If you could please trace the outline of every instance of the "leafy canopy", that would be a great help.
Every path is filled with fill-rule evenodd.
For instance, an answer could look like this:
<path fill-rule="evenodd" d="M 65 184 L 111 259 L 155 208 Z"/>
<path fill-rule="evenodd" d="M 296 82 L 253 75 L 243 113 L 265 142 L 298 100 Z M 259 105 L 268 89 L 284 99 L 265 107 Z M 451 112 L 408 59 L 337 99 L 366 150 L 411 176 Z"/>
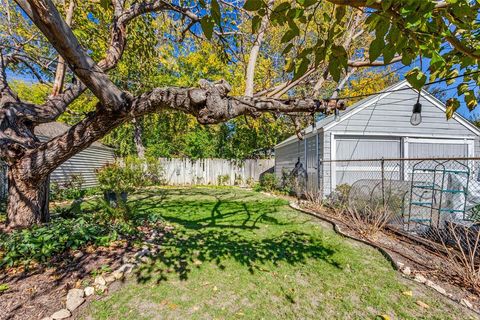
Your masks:
<path fill-rule="evenodd" d="M 272 25 L 288 26 L 281 40 L 284 45 L 284 54 L 294 51 L 296 63 L 285 70 L 293 73 L 295 78 L 302 76 L 311 64 L 318 65 L 326 62 L 330 75 L 338 82 L 342 73 L 347 71 L 348 60 L 361 52 L 348 52 L 341 41 L 346 29 L 344 19 L 349 6 L 362 11 L 366 18 L 367 29 L 374 36 L 368 46 L 368 59 L 372 62 L 380 59 L 385 63 L 389 63 L 397 56 L 401 56 L 401 60 L 404 65 L 409 65 L 419 56 L 428 67 L 427 75 L 418 67 L 407 73 L 406 78 L 414 88 L 419 89 L 428 83 L 441 79 L 449 79 L 446 84 L 452 84 L 459 77 L 458 94 L 470 110 L 476 107 L 479 94 L 480 75 L 477 70 L 480 57 L 480 22 L 478 17 L 480 6 L 479 0 L 448 0 L 444 1 L 428 0 L 363 0 L 346 1 L 340 0 L 298 0 L 277 2 L 270 15 Z M 254 14 L 254 20 L 267 15 L 267 6 L 264 0 L 247 0 L 244 5 L 244 9 Z M 306 41 L 308 25 L 317 25 L 324 33 L 314 41 Z M 447 101 L 448 108 L 447 116 L 451 116 L 460 105 L 456 97 Z M 315 13 L 320 10 L 324 11 L 321 20 Z"/>

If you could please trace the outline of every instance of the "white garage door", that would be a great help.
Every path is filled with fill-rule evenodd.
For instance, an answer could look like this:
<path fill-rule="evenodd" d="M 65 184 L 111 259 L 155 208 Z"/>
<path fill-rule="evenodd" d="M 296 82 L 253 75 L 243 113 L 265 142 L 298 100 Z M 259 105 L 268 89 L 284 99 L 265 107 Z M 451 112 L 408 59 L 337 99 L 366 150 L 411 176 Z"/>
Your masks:
<path fill-rule="evenodd" d="M 401 142 L 400 138 L 359 136 L 335 136 L 335 149 L 334 159 L 346 161 L 335 162 L 333 171 L 335 179 L 332 179 L 332 187 L 342 184 L 351 184 L 361 179 L 381 179 L 381 163 L 378 159 L 385 158 L 400 158 L 401 154 Z M 400 175 L 400 164 L 393 161 L 385 163 L 385 174 L 388 175 L 388 179 L 398 179 Z M 357 161 L 365 159 L 377 159 L 373 161 Z"/>
<path fill-rule="evenodd" d="M 407 138 L 405 152 L 407 158 L 447 158 L 466 157 L 473 156 L 473 140 L 458 140 L 436 139 L 425 139 Z"/>

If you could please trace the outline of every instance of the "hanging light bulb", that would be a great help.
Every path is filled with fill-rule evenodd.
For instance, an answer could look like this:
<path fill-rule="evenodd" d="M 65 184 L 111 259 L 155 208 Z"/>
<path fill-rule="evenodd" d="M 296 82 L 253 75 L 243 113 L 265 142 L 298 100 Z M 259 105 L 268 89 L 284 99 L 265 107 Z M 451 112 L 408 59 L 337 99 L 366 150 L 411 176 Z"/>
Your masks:
<path fill-rule="evenodd" d="M 418 102 L 414 104 L 411 117 L 410 120 L 411 125 L 416 126 L 420 124 L 422 122 L 422 118 L 421 113 L 422 105 Z"/>

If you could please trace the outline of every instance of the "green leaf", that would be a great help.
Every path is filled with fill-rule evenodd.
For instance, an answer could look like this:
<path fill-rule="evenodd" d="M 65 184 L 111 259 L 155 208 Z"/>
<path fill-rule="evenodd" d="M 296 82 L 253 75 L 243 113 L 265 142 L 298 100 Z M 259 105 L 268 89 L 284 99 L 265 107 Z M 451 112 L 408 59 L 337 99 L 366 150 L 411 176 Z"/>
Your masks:
<path fill-rule="evenodd" d="M 347 53 L 344 47 L 342 46 L 332 45 L 331 51 L 332 49 L 332 55 L 333 53 L 336 57 L 343 56 L 347 56 Z"/>
<path fill-rule="evenodd" d="M 470 111 L 472 111 L 477 105 L 477 100 L 475 96 L 475 94 L 473 90 L 469 90 L 464 93 L 464 98 L 467 106 Z"/>
<path fill-rule="evenodd" d="M 288 9 L 292 8 L 291 7 L 291 4 L 288 2 L 283 2 L 274 8 L 273 11 L 275 13 L 286 13 Z M 261 0 L 256 0 L 259 1 Z"/>
<path fill-rule="evenodd" d="M 255 34 L 258 30 L 261 24 L 261 18 L 257 15 L 252 18 L 252 33 Z"/>
<path fill-rule="evenodd" d="M 111 0 L 100 0 L 100 4 L 103 9 L 105 10 L 109 9 L 108 8 L 111 4 Z"/>
<path fill-rule="evenodd" d="M 413 69 L 406 73 L 405 77 L 407 80 L 413 87 L 414 88 L 418 90 L 421 90 L 427 79 L 425 74 L 417 67 Z"/>
<path fill-rule="evenodd" d="M 328 70 L 330 74 L 331 74 L 334 81 L 338 82 L 340 79 L 341 74 L 341 70 L 340 65 L 336 59 L 332 59 L 329 61 Z"/>
<path fill-rule="evenodd" d="M 290 52 L 294 45 L 291 43 L 287 45 L 282 52 L 282 55 L 284 55 Z"/>
<path fill-rule="evenodd" d="M 385 46 L 385 43 L 383 38 L 375 38 L 371 43 L 369 49 L 369 58 L 371 62 L 375 61 L 381 54 Z"/>
<path fill-rule="evenodd" d="M 338 6 L 335 11 L 335 18 L 337 22 L 341 21 L 344 16 L 345 16 L 346 10 L 345 6 Z"/>
<path fill-rule="evenodd" d="M 211 18 L 210 16 L 205 16 L 200 19 L 200 23 L 204 34 L 205 34 L 206 38 L 210 40 L 212 37 L 213 33 L 214 23 Z"/>
<path fill-rule="evenodd" d="M 305 8 L 307 8 L 317 3 L 318 0 L 298 0 L 298 3 Z"/>
<path fill-rule="evenodd" d="M 396 50 L 395 49 L 394 45 L 390 43 L 388 43 L 383 50 L 383 55 L 385 64 L 386 63 L 390 63 L 395 55 Z"/>
<path fill-rule="evenodd" d="M 457 86 L 457 92 L 459 96 L 463 94 L 469 90 L 468 83 L 462 83 Z"/>
<path fill-rule="evenodd" d="M 382 0 L 381 4 L 382 6 L 383 11 L 386 11 L 391 7 L 393 0 Z"/>
<path fill-rule="evenodd" d="M 455 98 L 451 98 L 447 100 L 446 107 L 446 116 L 447 120 L 451 118 L 454 114 L 457 109 L 458 109 L 460 105 L 459 101 Z"/>
<path fill-rule="evenodd" d="M 216 24 L 219 25 L 221 24 L 221 12 L 220 7 L 217 0 L 211 0 L 211 15 Z"/>
<path fill-rule="evenodd" d="M 448 85 L 452 84 L 456 81 L 456 77 L 459 75 L 459 71 L 456 69 L 452 69 L 448 74 L 447 78 L 451 78 L 450 79 L 446 81 L 447 86 Z"/>
<path fill-rule="evenodd" d="M 306 57 L 303 57 L 301 61 L 297 68 L 296 68 L 294 76 L 294 80 L 295 80 L 304 75 L 306 71 L 307 71 L 310 64 L 310 60 Z"/>
<path fill-rule="evenodd" d="M 244 5 L 243 8 L 247 11 L 256 11 L 262 8 L 264 5 L 263 1 L 259 0 L 246 0 Z"/>
<path fill-rule="evenodd" d="M 281 39 L 281 43 L 285 43 L 291 41 L 294 37 L 298 35 L 298 33 L 293 30 L 288 30 L 283 36 Z"/>

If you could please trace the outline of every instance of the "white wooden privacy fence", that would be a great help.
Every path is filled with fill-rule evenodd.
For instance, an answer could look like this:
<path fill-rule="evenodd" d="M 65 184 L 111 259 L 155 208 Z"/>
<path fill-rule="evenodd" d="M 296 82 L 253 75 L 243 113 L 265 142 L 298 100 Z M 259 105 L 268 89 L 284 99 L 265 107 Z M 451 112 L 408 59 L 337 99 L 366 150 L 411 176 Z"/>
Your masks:
<path fill-rule="evenodd" d="M 186 159 L 175 159 L 159 158 L 167 185 L 217 185 L 221 184 L 230 185 L 247 185 L 249 182 L 258 181 L 262 173 L 269 172 L 273 172 L 273 168 L 275 163 L 274 159 L 252 159 L 242 160 L 210 159 L 200 159 L 196 160 Z"/>

